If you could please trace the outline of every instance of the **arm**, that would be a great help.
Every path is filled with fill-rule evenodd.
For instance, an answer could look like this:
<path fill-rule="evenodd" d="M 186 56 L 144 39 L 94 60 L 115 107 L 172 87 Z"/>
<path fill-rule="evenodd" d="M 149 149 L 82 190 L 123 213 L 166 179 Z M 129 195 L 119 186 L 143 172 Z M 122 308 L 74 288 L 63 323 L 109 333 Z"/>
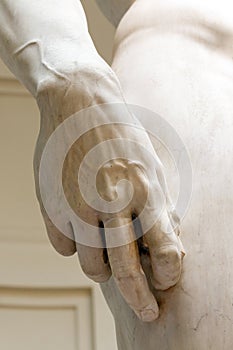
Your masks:
<path fill-rule="evenodd" d="M 24 0 L 15 1 L 13 0 L 3 0 L 0 4 L 0 37 L 1 57 L 7 66 L 36 98 L 41 85 L 49 79 L 72 80 L 72 74 L 85 66 L 96 66 L 104 70 L 109 68 L 98 54 L 88 32 L 86 18 L 80 1 L 72 0 L 58 2 L 54 0 L 47 1 L 45 0 L 32 0 L 29 7 L 28 1 Z"/>
<path fill-rule="evenodd" d="M 98 54 L 89 35 L 84 12 L 80 2 L 76 0 L 59 1 L 47 0 L 3 0 L 0 4 L 0 36 L 1 56 L 9 68 L 34 96 L 38 104 L 41 115 L 41 125 L 34 158 L 34 166 L 37 195 L 50 240 L 57 251 L 64 255 L 71 255 L 77 250 L 82 268 L 89 277 L 98 282 L 104 282 L 113 274 L 119 288 L 126 301 L 142 320 L 151 321 L 158 317 L 158 306 L 148 286 L 145 274 L 142 269 L 132 221 L 132 211 L 140 212 L 148 193 L 161 194 L 162 186 L 156 173 L 160 166 L 155 154 L 155 164 L 146 158 L 139 145 L 143 144 L 150 154 L 154 152 L 148 136 L 129 111 L 124 101 L 118 79 L 111 69 Z M 158 222 L 151 228 L 153 235 L 157 232 L 157 238 L 148 244 L 163 248 L 163 254 L 155 258 L 156 262 L 162 266 L 155 279 L 155 285 L 164 290 L 176 283 L 180 276 L 181 254 L 175 233 L 167 235 L 168 216 L 165 211 L 162 217 L 163 222 Z M 133 197 L 133 202 L 121 207 L 118 212 L 110 212 L 110 203 L 118 199 L 118 182 L 126 178 L 138 191 Z M 99 237 L 99 225 L 104 226 L 106 246 L 95 244 L 82 244 L 87 233 L 84 226 L 77 223 L 77 215 L 95 230 L 95 237 Z M 66 158 L 59 169 L 54 166 L 65 145 L 71 141 L 71 135 L 77 136 L 81 127 L 89 129 L 78 140 L 74 139 Z M 72 115 L 91 106 L 96 106 L 93 119 L 89 119 L 89 114 L 85 115 L 69 129 L 64 122 L 69 121 Z M 83 160 L 97 145 L 114 139 L 121 140 L 117 144 L 111 143 L 103 148 L 91 162 L 85 161 L 83 173 L 80 169 Z M 148 219 L 153 218 L 158 210 L 158 196 L 152 195 L 146 214 Z M 62 178 L 61 184 L 72 211 L 71 214 L 60 206 L 61 193 L 59 185 L 60 173 Z M 123 142 L 128 139 L 133 140 L 135 145 L 129 148 L 130 153 L 129 162 L 119 157 L 127 150 Z M 114 227 L 123 239 L 123 244 L 114 247 L 111 243 Z M 52 152 L 43 164 L 44 150 L 54 134 Z M 102 162 L 101 168 L 93 169 L 93 164 L 102 157 L 109 154 L 112 158 L 106 163 Z M 111 120 L 122 121 L 136 125 L 135 129 L 111 124 Z M 99 105 L 120 102 L 121 108 L 107 110 Z M 120 197 L 125 204 L 130 193 L 126 188 L 121 188 Z M 93 204 L 100 203 L 102 197 L 106 211 L 96 209 Z M 89 197 L 89 204 L 84 199 L 80 186 L 84 182 L 83 190 Z M 97 119 L 101 127 L 92 127 Z M 77 180 L 77 174 L 81 172 L 81 183 Z M 93 180 L 93 172 L 96 177 L 96 189 Z M 53 214 L 48 215 L 48 203 Z M 59 138 L 56 130 L 62 130 Z M 63 234 L 67 228 L 69 234 Z M 43 172 L 42 183 L 40 176 Z M 43 192 L 46 198 L 42 198 Z"/>

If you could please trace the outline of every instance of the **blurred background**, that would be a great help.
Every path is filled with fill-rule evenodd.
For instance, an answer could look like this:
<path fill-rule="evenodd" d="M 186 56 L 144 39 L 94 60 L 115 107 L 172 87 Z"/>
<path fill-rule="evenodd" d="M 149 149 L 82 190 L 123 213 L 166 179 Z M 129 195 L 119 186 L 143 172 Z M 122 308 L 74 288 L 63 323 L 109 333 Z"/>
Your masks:
<path fill-rule="evenodd" d="M 0 185 L 0 349 L 5 350 L 32 350 L 110 350 L 116 350 L 116 343 L 113 319 L 97 284 L 93 283 L 85 277 L 81 270 L 76 256 L 67 258 L 58 255 L 49 243 L 36 199 L 34 185 L 32 164 L 34 148 L 39 128 L 39 114 L 36 104 L 31 96 L 14 78 L 1 61 L 0 64 L 0 174 L 1 178 Z M 94 0 L 85 0 L 83 4 L 88 18 L 89 28 L 97 49 L 107 62 L 111 63 L 112 46 L 114 34 L 114 28 L 100 12 Z"/>

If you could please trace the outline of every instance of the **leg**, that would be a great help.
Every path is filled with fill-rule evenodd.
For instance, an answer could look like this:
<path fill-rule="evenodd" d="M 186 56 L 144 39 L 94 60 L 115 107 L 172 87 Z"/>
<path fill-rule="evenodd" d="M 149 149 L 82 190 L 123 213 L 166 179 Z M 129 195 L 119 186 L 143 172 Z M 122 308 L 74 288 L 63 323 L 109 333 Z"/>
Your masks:
<path fill-rule="evenodd" d="M 230 349 L 233 342 L 232 304 L 233 284 L 233 276 L 231 272 L 232 250 L 232 214 L 233 182 L 231 174 L 233 167 L 232 157 L 233 149 L 233 122 L 232 118 L 233 98 L 232 62 L 229 53 L 231 40 L 227 41 L 230 33 L 225 33 L 225 46 L 216 49 L 212 44 L 225 29 L 211 28 L 211 22 L 226 23 L 229 10 L 226 3 L 225 13 L 216 13 L 216 19 L 210 9 L 197 5 L 196 10 L 201 11 L 202 16 L 196 18 L 190 15 L 196 5 L 171 8 L 171 3 L 139 0 L 129 11 L 117 30 L 115 55 L 112 66 L 120 80 L 127 102 L 140 105 L 149 108 L 162 116 L 177 130 L 188 148 L 194 172 L 193 195 L 189 210 L 181 225 L 183 240 L 187 249 L 187 257 L 184 261 L 184 271 L 180 283 L 172 290 L 159 294 L 162 305 L 160 318 L 152 324 L 143 324 L 137 321 L 117 293 L 110 294 L 107 289 L 114 289 L 112 281 L 102 287 L 116 321 L 119 349 L 136 350 L 142 349 L 153 350 L 183 350 Z M 206 27 L 215 36 L 210 43 L 206 37 Z M 168 183 L 172 183 L 169 167 L 166 172 Z"/>

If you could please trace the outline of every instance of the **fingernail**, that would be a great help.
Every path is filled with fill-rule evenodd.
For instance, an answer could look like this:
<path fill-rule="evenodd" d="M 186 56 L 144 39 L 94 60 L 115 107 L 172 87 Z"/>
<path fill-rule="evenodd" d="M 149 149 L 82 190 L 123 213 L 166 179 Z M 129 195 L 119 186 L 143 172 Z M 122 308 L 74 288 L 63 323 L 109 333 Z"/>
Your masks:
<path fill-rule="evenodd" d="M 157 319 L 159 315 L 159 311 L 158 306 L 157 304 L 152 304 L 150 305 L 149 305 L 144 309 L 138 312 L 136 312 L 137 316 L 144 322 L 151 322 Z"/>

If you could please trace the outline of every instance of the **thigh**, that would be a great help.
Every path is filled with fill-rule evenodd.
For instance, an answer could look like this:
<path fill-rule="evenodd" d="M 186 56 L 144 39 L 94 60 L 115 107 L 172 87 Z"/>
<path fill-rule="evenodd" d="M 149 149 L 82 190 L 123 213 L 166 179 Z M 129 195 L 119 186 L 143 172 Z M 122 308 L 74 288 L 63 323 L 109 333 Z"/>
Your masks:
<path fill-rule="evenodd" d="M 233 168 L 233 120 L 232 116 L 233 104 L 233 91 L 232 60 L 225 49 L 218 52 L 204 43 L 179 34 L 175 35 L 162 34 L 152 28 L 148 31 L 143 28 L 128 36 L 122 36 L 115 51 L 113 66 L 120 80 L 127 102 L 139 105 L 154 111 L 168 121 L 181 137 L 189 152 L 193 170 L 193 192 L 189 209 L 181 224 L 183 242 L 187 251 L 181 281 L 176 287 L 169 291 L 155 295 L 161 300 L 161 317 L 152 324 L 140 323 L 126 306 L 110 281 L 108 286 L 113 292 L 104 292 L 115 317 L 120 349 L 158 349 L 181 350 L 230 349 L 233 342 L 233 314 L 232 310 L 233 278 L 231 267 L 233 256 L 232 248 L 233 242 L 232 234 L 233 188 L 232 172 Z M 173 174 L 167 163 L 166 176 L 171 187 Z M 162 162 L 166 162 L 166 155 L 162 151 L 160 155 Z M 120 24 L 128 31 L 129 22 Z M 122 27 L 118 30 L 124 31 Z"/>

